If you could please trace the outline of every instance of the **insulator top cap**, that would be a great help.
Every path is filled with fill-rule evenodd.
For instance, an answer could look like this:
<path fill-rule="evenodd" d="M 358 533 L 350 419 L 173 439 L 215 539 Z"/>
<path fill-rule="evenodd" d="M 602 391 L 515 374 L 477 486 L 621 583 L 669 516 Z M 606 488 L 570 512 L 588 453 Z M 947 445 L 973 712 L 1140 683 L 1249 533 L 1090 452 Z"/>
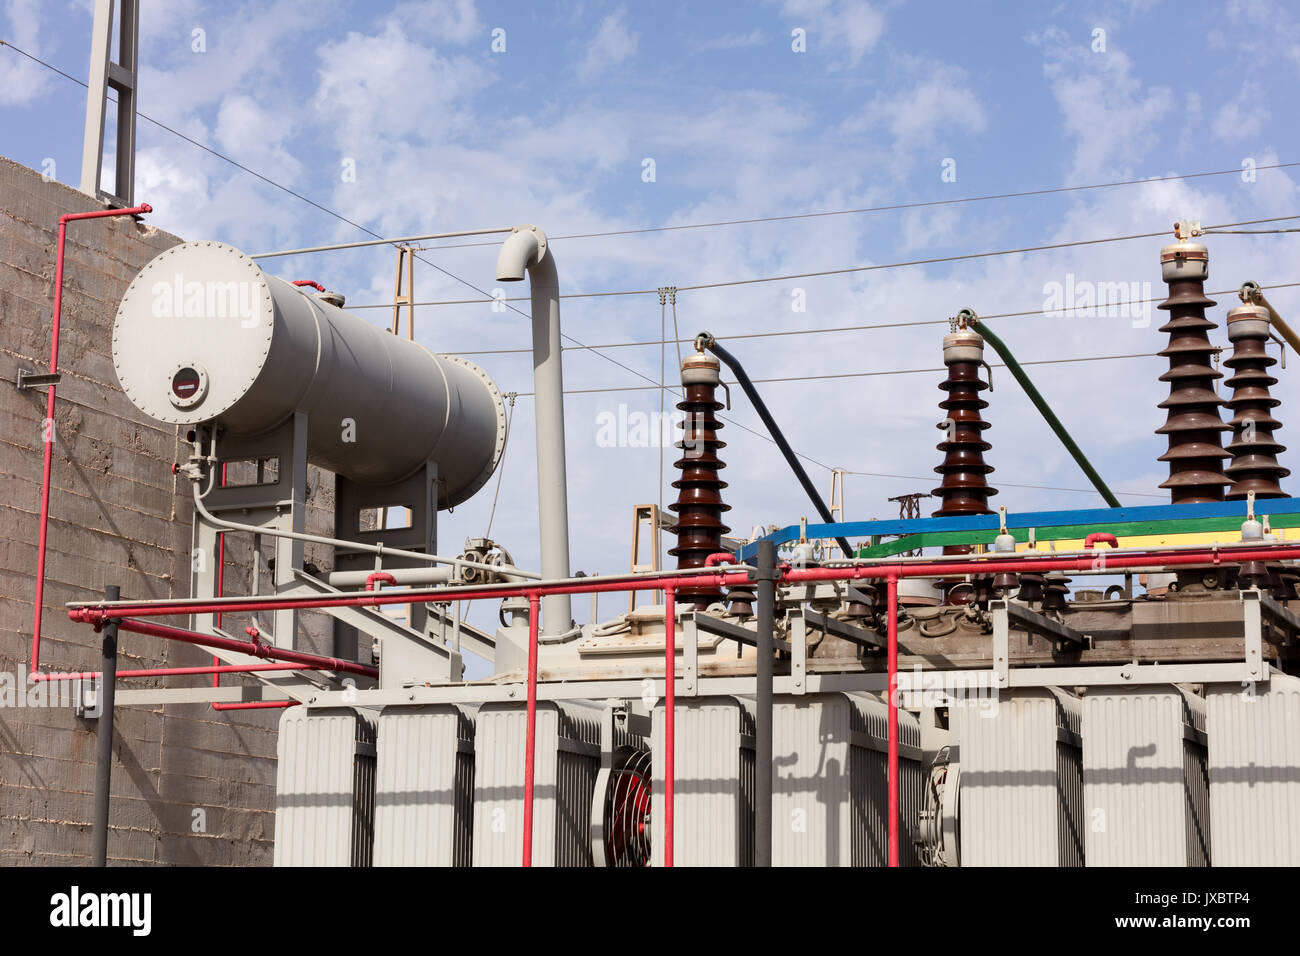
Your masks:
<path fill-rule="evenodd" d="M 720 381 L 720 367 L 719 360 L 714 356 L 703 353 L 694 353 L 684 358 L 681 367 L 682 383 L 686 385 L 697 384 L 718 385 Z"/>
<path fill-rule="evenodd" d="M 1162 279 L 1166 282 L 1182 279 L 1208 279 L 1208 248 L 1200 243 L 1182 241 L 1164 246 L 1161 250 Z"/>
<path fill-rule="evenodd" d="M 943 339 L 943 353 L 945 365 L 950 365 L 959 361 L 978 362 L 983 361 L 983 353 L 984 341 L 980 335 L 972 329 L 964 328 L 945 335 Z"/>
<path fill-rule="evenodd" d="M 1233 341 L 1243 338 L 1267 338 L 1270 332 L 1270 312 L 1264 307 L 1257 304 L 1245 304 L 1231 309 L 1227 312 L 1227 326 L 1229 339 Z"/>

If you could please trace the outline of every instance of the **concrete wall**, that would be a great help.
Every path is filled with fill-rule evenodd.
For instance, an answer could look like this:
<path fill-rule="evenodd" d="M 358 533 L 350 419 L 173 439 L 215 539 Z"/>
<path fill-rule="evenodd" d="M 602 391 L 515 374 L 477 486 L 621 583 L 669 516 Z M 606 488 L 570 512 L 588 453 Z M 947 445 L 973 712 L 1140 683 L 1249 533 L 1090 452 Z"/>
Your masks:
<path fill-rule="evenodd" d="M 121 295 L 141 265 L 180 239 L 124 218 L 73 223 L 67 242 L 58 387 L 41 660 L 43 670 L 97 669 L 100 643 L 91 628 L 68 621 L 64 602 L 101 597 L 106 584 L 118 584 L 124 597 L 183 598 L 189 589 L 190 505 L 170 466 L 180 456 L 177 429 L 149 420 L 129 402 L 117 384 L 111 361 L 111 324 Z M 109 854 L 113 862 L 217 865 L 270 864 L 273 838 L 277 710 L 216 713 L 198 704 L 118 709 Z M 16 390 L 17 369 L 48 370 L 58 216 L 96 208 L 86 196 L 0 157 L 0 676 L 20 696 L 26 692 L 33 609 L 46 389 Z M 14 706 L 0 690 L 0 864 L 81 864 L 89 861 L 96 723 L 77 718 L 69 706 Z M 186 666 L 211 662 L 201 649 L 133 634 L 121 635 L 119 667 Z M 332 476 L 313 473 L 311 527 L 327 530 L 332 523 Z M 248 545 L 232 543 L 231 591 L 247 591 Z M 328 628 L 318 621 L 301 647 L 329 650 Z M 198 685 L 203 677 L 130 682 L 130 687 Z M 330 554 L 309 551 L 309 559 L 328 570 Z M 196 810 L 202 810 L 207 832 L 195 832 Z"/>

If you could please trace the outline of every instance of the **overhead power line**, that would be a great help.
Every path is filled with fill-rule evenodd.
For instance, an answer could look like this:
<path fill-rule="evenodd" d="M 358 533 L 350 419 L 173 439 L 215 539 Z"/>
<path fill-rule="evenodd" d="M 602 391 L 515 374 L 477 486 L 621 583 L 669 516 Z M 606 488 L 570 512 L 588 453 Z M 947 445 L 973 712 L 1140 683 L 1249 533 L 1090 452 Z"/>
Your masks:
<path fill-rule="evenodd" d="M 997 257 L 1143 239 L 1171 237 L 1171 231 L 1155 232 L 1044 244 L 1014 248 L 840 268 L 798 273 L 681 285 L 676 287 L 679 292 L 706 290 L 852 274 Z M 562 299 L 574 299 L 658 294 L 656 288 L 560 294 Z M 527 297 L 497 299 L 485 294 L 482 300 L 451 300 L 420 302 L 416 306 L 433 306 L 526 301 Z M 1300 219 L 1300 214 L 1221 224 L 1216 226 L 1206 227 L 1205 231 L 1226 230 L 1230 227 Z M 379 308 L 392 309 L 393 303 L 379 303 L 348 307 L 354 310 Z"/>
<path fill-rule="evenodd" d="M 944 368 L 915 368 L 876 371 L 831 373 L 815 375 L 802 375 L 751 379 L 754 384 L 799 382 L 877 377 L 945 372 Z M 1130 353 L 1118 355 L 1047 359 L 1020 362 L 1022 366 L 1074 364 L 1098 361 L 1124 360 L 1153 357 L 1151 353 Z M 564 390 L 564 394 L 593 394 L 658 390 L 679 391 L 674 386 L 662 385 L 651 380 L 653 384 L 643 385 L 615 386 Z M 532 397 L 534 392 L 518 391 L 518 397 Z M 1005 364 L 991 363 L 993 368 L 1005 368 Z M 727 381 L 726 385 L 736 385 L 736 381 Z"/>
<path fill-rule="evenodd" d="M 1239 174 L 1243 171 L 1239 168 L 1232 169 L 1151 177 L 1110 182 L 1057 187 L 969 197 L 899 203 L 839 210 L 650 227 L 635 228 L 563 235 L 548 237 L 549 241 L 618 237 L 730 226 L 792 221 L 993 201 L 1104 189 Z M 469 242 L 433 246 L 434 250 L 478 247 L 492 244 L 484 242 Z M 1253 167 L 1255 171 L 1287 168 L 1300 166 L 1300 162 L 1287 162 Z"/>
<path fill-rule="evenodd" d="M 771 331 L 719 335 L 719 339 L 736 340 L 843 333 L 885 329 L 940 325 L 948 326 L 950 319 L 941 319 Z M 1034 316 L 1057 317 L 1058 313 L 1085 311 L 1099 311 L 1163 301 L 1160 296 L 1087 305 L 1065 306 L 1051 310 L 1043 308 L 1003 313 L 980 314 L 981 320 Z M 676 343 L 683 344 L 695 341 L 693 337 L 667 340 L 650 340 L 601 343 L 589 347 L 593 349 L 605 349 L 659 346 Z M 531 348 L 511 348 L 445 352 L 440 354 L 463 356 L 520 354 L 531 354 Z M 1264 283 L 1266 291 L 1300 286 L 1300 282 Z M 1238 288 L 1207 292 L 1206 295 L 1228 295 L 1238 293 Z"/>

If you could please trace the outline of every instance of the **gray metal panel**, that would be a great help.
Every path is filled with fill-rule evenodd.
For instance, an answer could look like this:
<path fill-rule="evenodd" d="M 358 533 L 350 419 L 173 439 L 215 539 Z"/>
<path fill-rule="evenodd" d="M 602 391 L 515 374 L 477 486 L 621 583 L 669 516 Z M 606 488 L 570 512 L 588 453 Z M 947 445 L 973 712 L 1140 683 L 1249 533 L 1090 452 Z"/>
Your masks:
<path fill-rule="evenodd" d="M 1204 728 L 1204 701 L 1170 684 L 1166 687 L 1116 688 L 1089 692 L 1083 700 L 1084 778 L 1087 856 L 1089 866 L 1183 866 L 1208 864 L 1209 817 L 1205 782 L 1204 745 L 1196 730 Z"/>
<path fill-rule="evenodd" d="M 1300 866 L 1300 822 L 1294 809 L 1300 805 L 1300 679 L 1276 673 L 1266 683 L 1243 688 L 1240 684 L 1213 685 L 1207 689 L 1207 721 L 1212 851 L 1215 866 Z"/>
<path fill-rule="evenodd" d="M 379 721 L 375 832 L 375 866 L 468 866 L 471 860 L 474 722 L 464 709 L 453 705 L 434 705 L 422 707 L 385 707 Z"/>
<path fill-rule="evenodd" d="M 1208 763 L 1207 706 L 1203 698 L 1184 691 L 1184 700 L 1188 707 L 1186 717 L 1193 731 L 1185 735 L 1183 751 L 1184 778 L 1186 786 L 1187 818 L 1186 836 L 1188 866 L 1212 866 L 1211 847 L 1211 819 Z"/>
<path fill-rule="evenodd" d="M 959 815 L 961 834 L 961 866 L 1077 866 L 1083 863 L 1082 772 L 1078 743 L 1082 712 L 1077 698 L 1054 689 L 1005 693 L 997 700 L 954 701 L 950 711 L 950 725 L 957 742 L 961 772 Z"/>
<path fill-rule="evenodd" d="M 883 866 L 887 864 L 888 759 L 887 754 L 888 708 L 883 700 L 869 694 L 833 694 L 777 697 L 773 720 L 773 866 Z M 915 717 L 903 710 L 899 714 L 900 762 L 900 864 L 920 865 L 912 839 L 917 826 L 921 796 L 920 727 Z"/>
<path fill-rule="evenodd" d="M 751 700 L 736 697 L 678 698 L 675 715 L 674 866 L 753 866 L 754 857 L 754 706 Z M 652 818 L 655 828 L 652 841 L 652 866 L 663 866 L 664 772 L 664 708 L 661 700 L 652 713 Z"/>
<path fill-rule="evenodd" d="M 370 717 L 345 709 L 314 710 L 296 706 L 285 710 L 280 722 L 277 769 L 275 866 L 367 866 L 372 859 L 375 774 L 375 725 Z"/>
<path fill-rule="evenodd" d="M 567 866 L 592 865 L 588 830 L 592 797 L 600 760 L 599 709 L 589 704 L 540 702 L 537 707 L 532 865 L 537 866 L 563 865 Z M 526 723 L 524 704 L 490 703 L 481 707 L 476 719 L 473 839 L 472 857 L 474 866 L 517 866 L 521 864 L 523 835 L 523 799 Z"/>

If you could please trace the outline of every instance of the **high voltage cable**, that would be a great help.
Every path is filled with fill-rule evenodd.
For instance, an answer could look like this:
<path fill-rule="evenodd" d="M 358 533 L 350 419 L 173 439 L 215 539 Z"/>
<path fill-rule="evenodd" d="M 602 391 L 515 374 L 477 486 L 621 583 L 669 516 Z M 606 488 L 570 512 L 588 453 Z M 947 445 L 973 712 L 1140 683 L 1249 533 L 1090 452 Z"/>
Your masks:
<path fill-rule="evenodd" d="M 852 332 L 872 330 L 950 324 L 948 319 L 887 323 L 718 335 L 720 339 L 735 340 Z M 1070 306 L 1052 310 L 1038 309 L 1014 312 L 980 315 L 981 320 L 1042 315 L 1051 318 L 1059 317 L 1055 313 L 1108 309 L 1163 301 L 1162 297 L 1150 297 L 1083 306 Z M 665 344 L 694 342 L 693 337 L 685 339 L 632 341 L 596 344 L 588 347 L 594 349 L 660 346 Z M 515 348 L 444 352 L 439 354 L 462 356 L 516 354 L 531 354 L 531 348 Z M 1263 284 L 1266 291 L 1300 286 L 1300 282 Z M 1226 295 L 1238 293 L 1238 288 L 1206 292 L 1206 295 Z M 564 347 L 569 350 L 575 347 Z"/>
<path fill-rule="evenodd" d="M 971 260 L 1143 239 L 1169 237 L 1170 231 L 1157 232 L 1071 241 L 1015 248 L 841 268 L 783 275 L 711 282 L 677 286 L 679 292 L 717 289 L 811 278 L 816 278 Z M 658 288 L 561 294 L 561 299 L 631 296 L 657 294 Z M 529 297 L 495 298 L 486 295 L 482 300 L 447 300 L 414 303 L 418 306 L 431 306 L 524 301 Z M 1206 231 L 1224 229 L 1230 227 L 1300 219 L 1300 214 L 1230 223 L 1206 227 Z M 382 308 L 392 308 L 393 302 L 348 307 L 353 310 Z"/>
<path fill-rule="evenodd" d="M 915 368 L 862 372 L 850 372 L 763 378 L 752 378 L 754 384 L 831 380 L 944 372 L 945 368 Z M 1098 361 L 1122 360 L 1153 357 L 1153 353 L 1131 353 L 1118 355 L 1064 358 L 1024 361 L 1019 364 L 1023 366 L 1070 364 Z M 663 386 L 653 382 L 649 385 L 616 386 L 580 389 L 564 389 L 565 394 L 593 394 L 662 389 L 675 390 L 675 386 Z M 532 397 L 535 393 L 522 391 L 515 393 L 519 397 Z M 1005 368 L 1005 364 L 991 363 L 993 368 Z M 731 380 L 727 385 L 738 384 Z"/>
<path fill-rule="evenodd" d="M 1057 187 L 1017 192 L 939 200 L 918 201 L 852 209 L 663 226 L 626 229 L 548 237 L 550 241 L 613 237 L 741 225 L 800 220 L 990 201 L 1174 181 L 1235 174 L 1243 170 L 1233 169 L 1073 186 Z M 493 244 L 485 242 L 472 242 L 437 245 L 429 248 L 434 250 L 479 247 Z M 1288 162 L 1254 167 L 1255 170 L 1279 169 L 1300 166 L 1300 162 Z"/>

